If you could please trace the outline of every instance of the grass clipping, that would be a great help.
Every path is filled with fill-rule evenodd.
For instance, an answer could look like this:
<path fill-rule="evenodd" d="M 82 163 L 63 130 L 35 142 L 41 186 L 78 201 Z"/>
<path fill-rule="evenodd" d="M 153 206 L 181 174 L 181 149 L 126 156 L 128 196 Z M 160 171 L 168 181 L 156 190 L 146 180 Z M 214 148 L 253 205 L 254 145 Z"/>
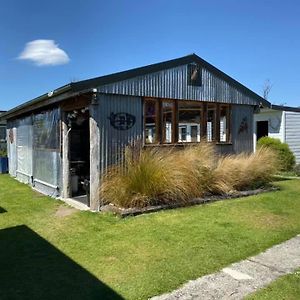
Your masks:
<path fill-rule="evenodd" d="M 124 163 L 110 167 L 103 179 L 100 189 L 100 197 L 107 203 L 111 203 L 122 208 L 136 207 L 179 202 L 186 202 L 193 198 L 202 197 L 209 194 L 227 194 L 236 191 L 257 188 L 267 185 L 276 173 L 278 164 L 276 154 L 271 150 L 265 147 L 258 149 L 256 153 L 221 156 L 217 154 L 213 145 L 206 143 L 201 143 L 197 146 L 188 146 L 182 150 L 174 149 L 168 150 L 159 148 L 140 150 L 129 148 L 126 151 Z"/>

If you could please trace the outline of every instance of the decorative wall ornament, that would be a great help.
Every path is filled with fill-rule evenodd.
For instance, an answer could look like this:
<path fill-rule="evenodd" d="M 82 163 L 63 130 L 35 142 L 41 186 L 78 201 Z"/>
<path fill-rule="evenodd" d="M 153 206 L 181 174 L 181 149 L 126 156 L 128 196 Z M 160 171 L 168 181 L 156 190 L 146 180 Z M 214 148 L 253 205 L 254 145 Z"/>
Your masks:
<path fill-rule="evenodd" d="M 271 129 L 275 131 L 279 131 L 281 123 L 281 118 L 279 116 L 275 116 L 277 117 L 269 118 L 268 122 Z"/>
<path fill-rule="evenodd" d="M 128 113 L 123 112 L 115 113 L 112 112 L 108 118 L 112 127 L 118 130 L 127 130 L 133 127 L 136 121 L 136 117 L 135 116 Z"/>
<path fill-rule="evenodd" d="M 12 127 L 9 131 L 9 140 L 11 144 L 14 142 L 14 135 Z"/>
<path fill-rule="evenodd" d="M 248 132 L 248 122 L 247 117 L 244 117 L 241 122 L 239 127 L 238 134 L 240 134 L 244 132 Z"/>

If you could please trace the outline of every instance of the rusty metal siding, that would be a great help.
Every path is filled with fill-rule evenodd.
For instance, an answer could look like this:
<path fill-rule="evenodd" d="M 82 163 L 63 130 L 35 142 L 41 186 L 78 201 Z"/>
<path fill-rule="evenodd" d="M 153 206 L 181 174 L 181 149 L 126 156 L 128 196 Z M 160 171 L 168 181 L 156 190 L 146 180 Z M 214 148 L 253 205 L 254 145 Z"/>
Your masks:
<path fill-rule="evenodd" d="M 99 99 L 98 112 L 98 121 L 100 136 L 100 174 L 103 174 L 108 166 L 115 163 L 121 163 L 126 146 L 134 141 L 142 139 L 143 135 L 143 117 L 142 99 L 139 97 L 116 95 L 108 95 L 102 94 L 97 98 Z M 126 130 L 122 130 L 114 128 L 110 120 L 112 114 L 120 114 L 121 112 L 135 117 L 135 122 L 132 127 Z"/>
<path fill-rule="evenodd" d="M 189 86 L 187 83 L 187 71 L 188 65 L 183 65 L 178 67 L 167 69 L 161 71 L 140 76 L 122 81 L 100 86 L 98 89 L 101 93 L 118 94 L 122 95 L 141 96 L 188 100 L 193 100 L 215 102 L 238 104 L 257 105 L 257 101 L 234 86 L 223 79 L 217 76 L 202 66 L 202 86 Z"/>
<path fill-rule="evenodd" d="M 247 153 L 253 152 L 253 125 L 254 107 L 247 105 L 232 105 L 232 137 L 233 149 L 234 153 L 249 152 Z"/>

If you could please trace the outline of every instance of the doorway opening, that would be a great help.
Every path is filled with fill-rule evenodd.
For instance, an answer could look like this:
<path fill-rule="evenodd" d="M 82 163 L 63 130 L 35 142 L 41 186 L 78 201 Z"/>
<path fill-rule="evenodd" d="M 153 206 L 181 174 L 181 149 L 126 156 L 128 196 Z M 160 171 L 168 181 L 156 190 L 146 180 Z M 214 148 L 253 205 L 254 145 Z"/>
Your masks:
<path fill-rule="evenodd" d="M 268 121 L 257 121 L 256 124 L 256 135 L 257 141 L 262 137 L 268 136 Z"/>
<path fill-rule="evenodd" d="M 70 183 L 70 193 L 72 198 L 89 206 L 89 193 L 90 171 L 90 149 L 89 116 L 89 112 L 88 107 L 83 107 L 85 108 L 77 109 L 67 113 L 68 117 L 69 133 L 69 143 Z"/>

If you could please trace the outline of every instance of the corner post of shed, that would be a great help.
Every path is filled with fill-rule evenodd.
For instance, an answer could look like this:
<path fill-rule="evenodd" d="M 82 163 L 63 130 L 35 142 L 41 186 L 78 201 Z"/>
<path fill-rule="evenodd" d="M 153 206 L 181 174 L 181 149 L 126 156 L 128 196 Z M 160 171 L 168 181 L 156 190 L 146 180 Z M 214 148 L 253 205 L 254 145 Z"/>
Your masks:
<path fill-rule="evenodd" d="M 98 118 L 99 114 L 99 107 L 97 90 L 93 90 L 92 99 L 90 106 L 90 118 L 89 122 L 90 130 L 90 209 L 94 211 L 99 210 L 99 198 L 100 176 L 100 163 L 99 165 L 100 157 L 100 134 L 98 122 L 99 122 Z"/>
<path fill-rule="evenodd" d="M 70 170 L 69 151 L 70 153 L 69 144 L 69 134 L 68 121 L 66 112 L 63 111 L 61 112 L 62 116 L 61 123 L 62 129 L 61 127 L 62 143 L 62 198 L 69 198 L 70 196 Z"/>

